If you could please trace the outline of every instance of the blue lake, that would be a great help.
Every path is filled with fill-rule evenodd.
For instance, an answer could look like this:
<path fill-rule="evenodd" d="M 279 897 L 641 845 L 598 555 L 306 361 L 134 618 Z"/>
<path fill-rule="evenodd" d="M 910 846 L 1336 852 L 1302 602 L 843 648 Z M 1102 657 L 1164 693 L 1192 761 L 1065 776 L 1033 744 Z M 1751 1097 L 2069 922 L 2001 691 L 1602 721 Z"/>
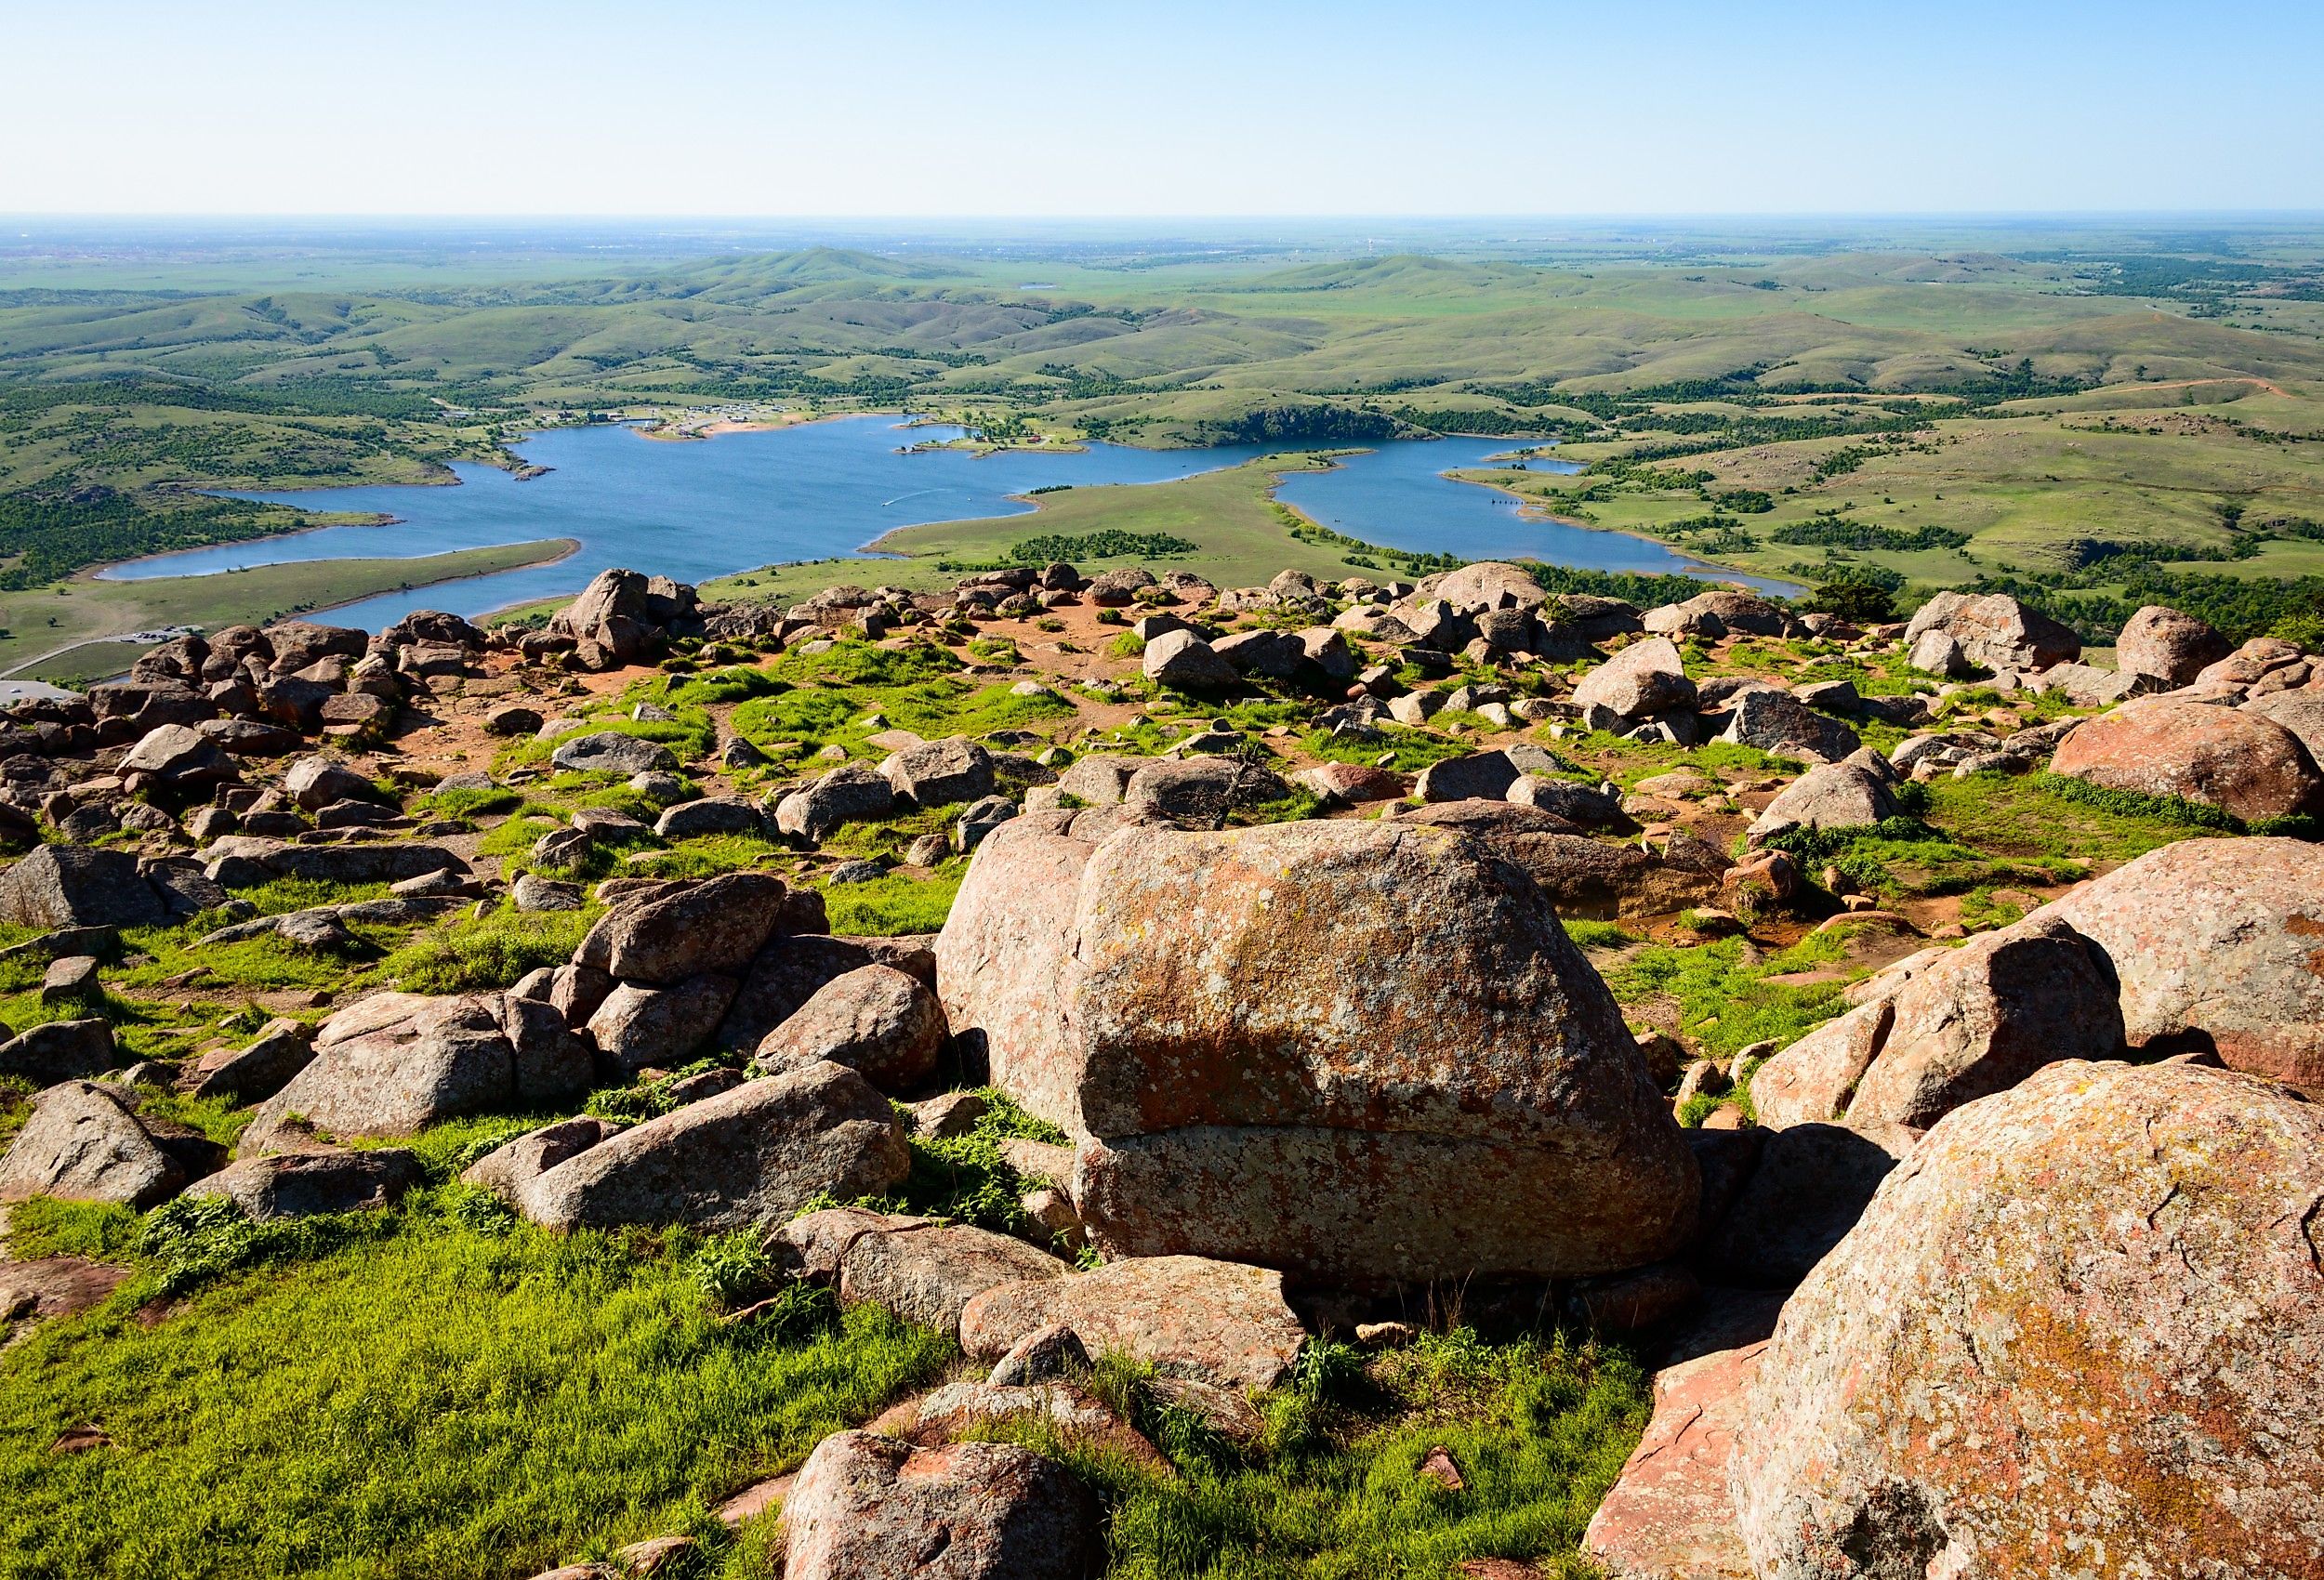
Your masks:
<path fill-rule="evenodd" d="M 552 469 L 525 482 L 483 466 L 456 466 L 459 486 L 374 486 L 250 495 L 315 510 L 391 514 L 391 524 L 333 528 L 139 560 L 101 573 L 121 579 L 204 574 L 289 560 L 416 557 L 492 545 L 564 536 L 580 541 L 580 552 L 561 562 L 371 598 L 333 611 L 331 620 L 374 630 L 419 607 L 472 615 L 577 590 L 606 566 L 627 566 L 693 583 L 769 563 L 855 554 L 878 536 L 905 525 L 1026 513 L 1034 507 L 1017 495 L 1049 485 L 1152 484 L 1237 464 L 1280 446 L 1154 451 L 1098 443 L 1080 453 L 901 452 L 905 443 L 959 433 L 938 426 L 905 428 L 895 417 L 873 415 L 685 442 L 654 442 L 625 428 L 564 428 L 537 435 L 516 447 L 525 460 Z M 1335 529 L 1385 546 L 1490 557 L 1530 555 L 1556 563 L 1610 570 L 1686 572 L 1789 591 L 1787 585 L 1704 569 L 1647 540 L 1525 518 L 1512 498 L 1440 476 L 1512 448 L 1507 440 L 1388 442 L 1329 471 L 1287 479 L 1279 496 Z M 878 582 L 879 560 L 866 558 L 858 579 Z M 1565 464 L 1536 460 L 1537 468 L 1571 470 Z"/>

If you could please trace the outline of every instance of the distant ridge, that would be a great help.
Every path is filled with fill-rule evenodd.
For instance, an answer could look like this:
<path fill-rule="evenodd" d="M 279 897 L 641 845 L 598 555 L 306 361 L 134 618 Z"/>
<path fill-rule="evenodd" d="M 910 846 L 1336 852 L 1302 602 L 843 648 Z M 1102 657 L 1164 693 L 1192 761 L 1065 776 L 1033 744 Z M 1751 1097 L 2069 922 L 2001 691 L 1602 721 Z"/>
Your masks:
<path fill-rule="evenodd" d="M 720 259 L 684 270 L 683 275 L 710 286 L 750 285 L 765 288 L 788 288 L 866 280 L 918 281 L 957 277 L 960 270 L 939 261 L 904 260 L 861 250 L 817 246 L 794 251 L 748 255 Z"/>

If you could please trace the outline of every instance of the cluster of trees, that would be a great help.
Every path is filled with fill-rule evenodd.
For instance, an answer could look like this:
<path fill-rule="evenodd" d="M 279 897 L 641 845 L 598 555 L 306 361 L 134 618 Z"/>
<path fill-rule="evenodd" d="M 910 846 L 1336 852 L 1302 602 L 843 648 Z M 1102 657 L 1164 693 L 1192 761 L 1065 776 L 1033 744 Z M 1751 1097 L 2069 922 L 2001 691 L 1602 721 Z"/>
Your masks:
<path fill-rule="evenodd" d="M 1085 534 L 1045 534 L 1012 543 L 1009 551 L 1016 564 L 1040 565 L 1060 561 L 1124 557 L 1158 558 L 1180 557 L 1199 551 L 1199 544 L 1168 533 L 1136 533 L 1116 529 L 1106 529 Z"/>
<path fill-rule="evenodd" d="M 1380 413 L 1327 403 L 1264 405 L 1208 425 L 1220 443 L 1248 443 L 1375 441 L 1396 438 L 1405 430 L 1396 418 Z"/>
<path fill-rule="evenodd" d="M 1787 545 L 1847 548 L 1860 550 L 1910 551 L 1958 548 L 1971 541 L 1968 533 L 1933 524 L 1906 528 L 1862 522 L 1837 516 L 1821 518 L 1777 529 L 1770 534 L 1771 541 Z"/>
<path fill-rule="evenodd" d="M 167 510 L 154 510 L 128 495 L 99 486 L 68 494 L 33 493 L 0 494 L 0 555 L 17 561 L 0 573 L 0 588 L 18 590 L 46 585 L 88 566 L 155 553 L 251 539 L 299 527 L 302 516 L 284 507 L 238 500 L 190 499 Z"/>

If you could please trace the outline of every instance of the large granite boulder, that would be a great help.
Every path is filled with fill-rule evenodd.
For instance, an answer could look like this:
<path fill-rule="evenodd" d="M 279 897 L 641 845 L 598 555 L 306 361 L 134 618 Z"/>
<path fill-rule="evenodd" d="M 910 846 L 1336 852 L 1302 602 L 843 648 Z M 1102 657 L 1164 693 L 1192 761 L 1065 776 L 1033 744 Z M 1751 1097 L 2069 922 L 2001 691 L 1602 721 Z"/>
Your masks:
<path fill-rule="evenodd" d="M 984 747 L 960 735 L 909 746 L 890 756 L 879 768 L 897 797 L 921 809 L 975 801 L 993 793 L 996 783 L 994 758 Z"/>
<path fill-rule="evenodd" d="M 2232 650 L 2226 639 L 2206 622 L 2168 607 L 2149 605 L 2140 608 L 2123 626 L 2117 640 L 2117 666 L 2123 675 L 2150 683 L 2154 690 L 2172 690 L 2189 685 L 2208 666 L 2226 657 Z"/>
<path fill-rule="evenodd" d="M 1657 843 L 1617 843 L 1586 836 L 1569 817 L 1538 805 L 1467 800 L 1394 810 L 1393 821 L 1452 829 L 1478 840 L 1494 855 L 1525 869 L 1562 917 L 1603 919 L 1667 914 L 1716 901 L 1730 864 L 1722 851 L 1706 841 L 1681 833 Z M 1552 801 L 1583 815 L 1598 815 L 1594 807 L 1561 796 Z M 1527 778 L 1517 789 L 1553 785 L 1555 782 Z"/>
<path fill-rule="evenodd" d="M 1000 1285 L 1064 1278 L 1070 1271 L 1065 1263 L 1023 1241 L 969 1225 L 915 1222 L 872 1229 L 850 1238 L 838 1264 L 838 1292 L 845 1301 L 874 1303 L 911 1322 L 957 1336 L 962 1309 L 974 1297 Z"/>
<path fill-rule="evenodd" d="M 1909 650 L 1926 631 L 1939 630 L 1951 637 L 1968 661 L 1987 669 L 2038 672 L 2080 656 L 2080 640 L 2069 628 L 2006 594 L 1972 595 L 1948 591 L 1936 594 L 1911 617 L 1902 639 Z"/>
<path fill-rule="evenodd" d="M 2062 1059 L 2107 1059 L 2120 1052 L 2125 1035 L 2114 972 L 2106 956 L 2054 914 L 2047 912 L 1978 937 L 1784 1049 L 1755 1072 L 1750 1086 L 1761 1123 L 1775 1126 L 1847 1118 L 1852 1124 L 1881 1121 L 1924 1129 L 1961 1104 L 2009 1088 L 2044 1064 Z"/>
<path fill-rule="evenodd" d="M 188 1127 L 139 1115 L 125 1087 L 69 1080 L 38 1094 L 31 1116 L 0 1158 L 0 1205 L 43 1195 L 66 1200 L 120 1204 L 142 1210 L 172 1198 L 190 1182 L 219 1168 L 225 1161 L 224 1150 Z"/>
<path fill-rule="evenodd" d="M 604 772 L 627 777 L 646 772 L 673 770 L 678 765 L 676 757 L 665 744 L 614 731 L 574 734 L 561 741 L 551 753 L 551 764 L 559 770 L 569 771 Z"/>
<path fill-rule="evenodd" d="M 2317 1201 L 2324 1198 L 2324 1111 L 2254 1078 L 2178 1063 L 2142 1067 L 2068 1060 L 1948 1116 L 1898 1165 L 1852 1231 L 1791 1296 L 1756 1372 L 1730 1470 L 1741 1534 L 1759 1574 L 1845 1577 L 2014 1574 L 2314 1575 L 2323 1551 L 2324 1438 L 2303 1428 L 2324 1384 L 2324 1285 L 2315 1242 Z"/>
<path fill-rule="evenodd" d="M 2324 847 L 2291 838 L 2190 839 L 2159 849 L 2082 886 L 2027 917 L 2062 920 L 2103 953 L 2120 987 L 2119 1007 L 2128 1040 L 2150 1053 L 2213 1049 L 2232 1068 L 2273 1077 L 2324 1097 Z"/>
<path fill-rule="evenodd" d="M 1762 810 L 1748 831 L 1750 841 L 1756 846 L 1800 829 L 1826 830 L 1873 826 L 1899 813 L 1892 779 L 1875 767 L 1853 758 L 1814 767 L 1784 789 Z"/>
<path fill-rule="evenodd" d="M 1691 708 L 1697 700 L 1695 683 L 1684 674 L 1683 659 L 1674 641 L 1659 637 L 1634 642 L 1586 675 L 1576 686 L 1571 701 L 1580 708 L 1603 707 L 1627 720 Z"/>
<path fill-rule="evenodd" d="M 889 779 L 866 763 L 840 763 L 812 783 L 783 797 L 774 809 L 777 832 L 787 837 L 819 842 L 849 823 L 887 817 L 895 810 L 896 793 Z"/>
<path fill-rule="evenodd" d="M 2266 719 L 2296 736 L 2313 761 L 2324 766 L 2324 688 L 2309 686 L 2261 694 L 2241 704 L 2242 711 Z"/>
<path fill-rule="evenodd" d="M 1299 1359 L 1306 1333 L 1285 1299 L 1283 1275 L 1272 1270 L 1187 1256 L 1117 1260 L 1090 1271 L 1064 1277 L 1045 1276 L 997 1285 L 968 1300 L 959 1316 L 960 1341 L 971 1360 L 997 1363 L 1029 1336 L 1058 1325 L 1073 1331 L 1089 1355 L 1117 1352 L 1154 1366 L 1157 1374 L 1235 1389 L 1272 1387 L 1281 1381 Z"/>
<path fill-rule="evenodd" d="M 1535 609 L 1548 601 L 1548 595 L 1524 567 L 1505 562 L 1483 560 L 1421 579 L 1418 586 L 1419 597 L 1438 599 L 1465 613 L 1475 614 L 1491 611 Z"/>
<path fill-rule="evenodd" d="M 1054 862 L 1056 882 L 964 896 L 938 947 L 957 1025 L 984 1031 L 994 1079 L 1031 1110 L 1085 1139 L 1074 1192 L 1094 1242 L 1116 1257 L 1194 1253 L 1341 1279 L 1391 1281 L 1486 1271 L 1573 1276 L 1645 1264 L 1671 1252 L 1692 1226 L 1695 1166 L 1611 997 L 1525 874 L 1448 830 L 1395 823 L 1309 823 L 1210 834 L 1125 827 L 1090 851 L 1069 836 L 1025 840 L 1026 868 Z M 1074 862 L 1085 862 L 1070 918 L 1058 894 Z"/>
<path fill-rule="evenodd" d="M 2075 728 L 2056 747 L 2052 771 L 2106 788 L 2157 797 L 2175 797 L 2221 809 L 2247 820 L 2324 813 L 2324 773 L 2294 733 L 2257 713 L 2165 697 L 2136 700 Z"/>
<path fill-rule="evenodd" d="M 804 1067 L 825 1060 L 857 1070 L 883 1091 L 904 1092 L 918 1085 L 933 1072 L 946 1034 L 943 1011 L 934 993 L 918 979 L 887 965 L 867 965 L 833 979 L 757 1046 L 755 1065 L 771 1073 Z"/>
<path fill-rule="evenodd" d="M 1240 685 L 1240 677 L 1235 667 L 1192 630 L 1182 629 L 1165 632 L 1146 644 L 1141 664 L 1146 679 L 1172 690 L 1212 692 L 1233 691 Z"/>
<path fill-rule="evenodd" d="M 1719 739 L 1781 756 L 1802 756 L 1835 763 L 1859 749 L 1861 743 L 1855 731 L 1843 723 L 1817 712 L 1788 691 L 1763 686 L 1745 690 L 1733 696 L 1728 708 L 1728 724 Z"/>
<path fill-rule="evenodd" d="M 848 1198 L 882 1193 L 905 1178 L 911 1165 L 901 1122 L 884 1098 L 856 1073 L 824 1063 L 775 1077 L 749 1081 L 600 1141 L 532 1178 L 517 1192 L 520 1209 L 535 1221 L 555 1229 L 680 1224 L 724 1231 L 781 1221 L 821 1194 Z"/>
<path fill-rule="evenodd" d="M 360 1151 L 324 1147 L 302 1152 L 246 1157 L 196 1182 L 185 1192 L 190 1196 L 218 1196 L 232 1202 L 253 1221 L 272 1222 L 320 1215 L 379 1209 L 393 1205 L 425 1178 L 416 1154 L 402 1149 L 385 1148 Z"/>
<path fill-rule="evenodd" d="M 184 725 L 168 724 L 151 731 L 131 747 L 117 768 L 122 774 L 144 774 L 178 793 L 200 790 L 237 778 L 237 770 L 226 754 L 209 736 Z"/>
<path fill-rule="evenodd" d="M 1010 1443 L 972 1442 L 925 1448 L 865 1431 L 843 1431 L 823 1440 L 801 1468 L 784 1504 L 784 1574 L 790 1580 L 879 1580 L 922 1575 L 929 1580 L 1086 1580 L 1100 1547 L 1101 1513 L 1096 1502 L 1065 1468 Z"/>
<path fill-rule="evenodd" d="M 1288 785 L 1270 770 L 1237 759 L 1219 756 L 1158 759 L 1140 768 L 1131 777 L 1123 795 L 1123 804 L 1152 816 L 1201 826 L 1219 826 L 1237 809 L 1282 799 L 1291 793 Z"/>
<path fill-rule="evenodd" d="M 587 1026 L 603 1063 L 626 1077 L 651 1067 L 667 1067 L 686 1061 L 713 1038 L 739 990 L 735 977 L 707 972 L 665 987 L 628 982 L 617 983 L 590 1015 Z"/>
<path fill-rule="evenodd" d="M 547 629 L 552 635 L 592 643 L 615 661 L 627 665 L 643 654 L 657 633 L 648 603 L 648 577 L 627 569 L 609 569 L 599 573 L 569 607 L 551 616 Z"/>
<path fill-rule="evenodd" d="M 96 1076 L 117 1067 L 122 1061 L 109 1020 L 94 1016 L 71 1020 L 45 1022 L 0 1044 L 0 1075 L 24 1081 L 40 1089 L 59 1083 Z"/>
<path fill-rule="evenodd" d="M 1081 875 L 1099 843 L 1135 817 L 1118 807 L 1098 809 L 1028 812 L 1002 825 L 981 843 L 934 947 L 939 996 L 950 1028 L 986 1060 L 991 1079 L 1037 1114 L 1071 1114 L 1076 1102 L 1062 980 L 1073 949 Z"/>
<path fill-rule="evenodd" d="M 870 965 L 887 965 L 906 972 L 933 990 L 937 977 L 932 935 L 871 938 L 833 937 L 815 929 L 792 933 L 788 917 L 749 965 L 716 1035 L 719 1048 L 749 1053 L 834 979 Z"/>
<path fill-rule="evenodd" d="M 313 1057 L 256 1112 L 241 1143 L 244 1154 L 284 1149 L 292 1130 L 307 1128 L 336 1138 L 410 1136 L 443 1120 L 485 1113 L 535 1110 L 574 1101 L 588 1089 L 590 1054 L 548 1006 L 491 994 L 443 998 L 389 992 L 360 1001 L 324 1023 L 314 1040 Z"/>
<path fill-rule="evenodd" d="M 1643 620 L 1646 630 L 1693 635 L 1710 639 L 1745 636 L 1775 637 L 1784 634 L 1788 622 L 1783 609 L 1766 599 L 1731 587 L 1713 587 L 1678 603 L 1649 610 Z"/>
<path fill-rule="evenodd" d="M 157 925 L 168 919 L 171 910 L 140 871 L 137 859 L 126 851 L 66 845 L 39 845 L 0 875 L 0 921 L 46 928 L 107 926 L 128 927 Z"/>
<path fill-rule="evenodd" d="M 781 923 L 789 891 L 782 880 L 768 874 L 743 872 L 724 875 L 667 893 L 657 892 L 640 902 L 618 903 L 593 927 L 574 954 L 574 964 L 601 970 L 621 981 L 667 987 L 706 973 L 738 973 L 748 966 Z"/>

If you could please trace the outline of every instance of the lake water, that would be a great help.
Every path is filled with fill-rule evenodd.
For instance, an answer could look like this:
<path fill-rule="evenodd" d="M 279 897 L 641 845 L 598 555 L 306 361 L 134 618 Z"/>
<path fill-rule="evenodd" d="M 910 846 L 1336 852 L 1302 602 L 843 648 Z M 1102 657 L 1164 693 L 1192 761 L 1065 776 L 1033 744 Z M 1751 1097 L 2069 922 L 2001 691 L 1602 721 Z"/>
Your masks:
<path fill-rule="evenodd" d="M 332 612 L 331 621 L 375 630 L 416 608 L 442 609 L 473 617 L 517 603 L 573 593 L 606 566 L 627 566 L 693 583 L 768 563 L 848 555 L 898 526 L 1031 512 L 1033 506 L 1013 496 L 1045 485 L 1146 484 L 1235 465 L 1280 446 L 1156 451 L 1098 443 L 1080 453 L 900 453 L 904 443 L 958 435 L 957 428 L 902 428 L 895 417 L 873 415 L 683 442 L 656 442 L 619 427 L 557 429 L 516 446 L 523 459 L 553 469 L 526 482 L 487 466 L 455 466 L 460 486 L 384 485 L 249 495 L 315 510 L 390 514 L 391 525 L 341 527 L 139 560 L 100 573 L 121 580 L 213 573 L 261 564 L 346 558 L 404 558 L 558 536 L 579 540 L 581 551 L 561 562 L 371 598 Z M 1335 529 L 1380 545 L 1483 557 L 1530 555 L 1561 564 L 1625 571 L 1690 572 L 1789 591 L 1787 585 L 1703 569 L 1653 542 L 1524 518 L 1510 497 L 1439 476 L 1512 448 L 1508 440 L 1388 442 L 1329 471 L 1287 479 L 1279 495 Z M 857 580 L 878 583 L 879 560 L 866 559 Z M 1540 469 L 1571 470 L 1565 463 L 1534 461 Z"/>

